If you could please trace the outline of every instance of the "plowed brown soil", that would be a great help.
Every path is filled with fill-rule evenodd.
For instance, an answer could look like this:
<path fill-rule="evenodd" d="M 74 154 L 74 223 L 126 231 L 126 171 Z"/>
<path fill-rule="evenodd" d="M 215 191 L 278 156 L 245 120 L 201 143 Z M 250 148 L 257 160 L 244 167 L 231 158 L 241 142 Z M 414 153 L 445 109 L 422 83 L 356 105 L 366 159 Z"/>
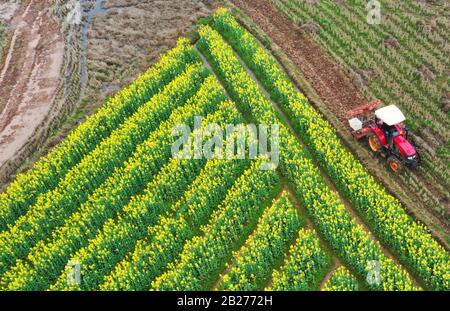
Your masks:
<path fill-rule="evenodd" d="M 313 40 L 307 33 L 281 13 L 276 10 L 272 5 L 265 0 L 231 0 L 232 3 L 253 19 L 256 23 L 276 44 L 282 48 L 284 52 L 301 71 L 317 93 L 328 106 L 330 110 L 334 114 L 342 121 L 346 120 L 346 112 L 354 108 L 367 102 L 358 90 L 342 70 Z"/>

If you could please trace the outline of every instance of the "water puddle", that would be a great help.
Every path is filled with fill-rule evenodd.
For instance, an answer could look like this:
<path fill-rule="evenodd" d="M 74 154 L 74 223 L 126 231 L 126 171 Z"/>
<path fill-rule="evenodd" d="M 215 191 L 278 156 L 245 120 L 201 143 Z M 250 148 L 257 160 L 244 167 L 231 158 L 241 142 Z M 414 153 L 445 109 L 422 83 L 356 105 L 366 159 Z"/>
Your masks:
<path fill-rule="evenodd" d="M 95 0 L 95 3 L 88 12 L 83 11 L 83 22 L 81 31 L 80 46 L 82 52 L 80 58 L 80 80 L 82 93 L 81 94 L 81 98 L 84 94 L 84 91 L 86 87 L 88 80 L 87 56 L 89 44 L 89 39 L 88 34 L 95 16 L 102 13 L 106 12 L 102 5 L 103 0 Z M 82 1 L 85 2 L 92 2 L 90 1 Z"/>

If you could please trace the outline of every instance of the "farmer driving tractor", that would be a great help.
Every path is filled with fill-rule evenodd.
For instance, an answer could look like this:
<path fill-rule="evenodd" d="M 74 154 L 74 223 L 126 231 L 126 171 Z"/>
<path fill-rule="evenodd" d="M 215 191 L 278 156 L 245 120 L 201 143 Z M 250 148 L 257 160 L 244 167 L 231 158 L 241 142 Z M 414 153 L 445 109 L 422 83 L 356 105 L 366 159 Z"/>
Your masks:
<path fill-rule="evenodd" d="M 394 105 L 387 106 L 379 108 L 382 104 L 378 99 L 366 105 L 354 109 L 348 113 L 350 126 L 354 137 L 358 140 L 367 136 L 369 145 L 372 151 L 388 158 L 389 167 L 396 173 L 400 172 L 404 166 L 411 168 L 416 168 L 419 161 L 419 156 L 413 146 L 408 140 L 408 129 L 404 127 L 403 123 L 406 119 L 402 112 Z"/>

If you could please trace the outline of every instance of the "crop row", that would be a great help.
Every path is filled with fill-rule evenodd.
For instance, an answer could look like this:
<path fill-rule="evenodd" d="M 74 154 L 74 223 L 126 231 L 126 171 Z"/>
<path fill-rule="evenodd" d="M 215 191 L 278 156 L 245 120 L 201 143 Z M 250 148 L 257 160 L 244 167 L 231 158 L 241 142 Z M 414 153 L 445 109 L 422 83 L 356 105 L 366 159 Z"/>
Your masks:
<path fill-rule="evenodd" d="M 236 181 L 247 165 L 246 161 L 209 160 L 202 172 L 179 201 L 171 207 L 171 213 L 161 218 L 155 226 L 149 227 L 147 237 L 138 242 L 133 252 L 123 260 L 105 280 L 100 289 L 105 290 L 147 290 L 150 285 L 150 281 L 159 275 L 170 261 L 174 260 L 182 250 L 184 243 L 198 233 L 200 226 L 204 224 Z"/>
<path fill-rule="evenodd" d="M 230 268 L 222 277 L 218 286 L 218 290 L 261 290 L 267 281 L 276 262 L 283 258 L 284 253 L 288 251 L 290 245 L 300 227 L 300 220 L 287 192 L 283 192 L 280 198 L 274 200 L 273 205 L 265 211 L 258 223 L 254 233 L 248 239 L 245 244 L 238 252 L 234 253 Z"/>
<path fill-rule="evenodd" d="M 147 141 L 138 148 L 138 152 L 129 160 L 124 168 L 119 169 L 89 197 L 86 203 L 81 206 L 76 213 L 66 220 L 63 226 L 54 231 L 49 241 L 40 241 L 29 253 L 26 261 L 19 261 L 17 265 L 6 273 L 2 281 L 2 286 L 17 289 L 41 289 L 51 284 L 58 275 L 73 252 L 81 247 L 85 246 L 89 239 L 93 238 L 99 228 L 125 206 L 132 195 L 141 191 L 142 187 L 146 185 L 170 157 L 171 143 L 175 140 L 171 136 L 172 127 L 180 122 L 191 125 L 195 116 L 212 112 L 225 97 L 220 85 L 214 77 L 208 77 L 195 95 L 189 100 L 186 106 L 181 107 L 174 111 L 167 122 L 162 123 L 158 131 L 152 133 Z M 153 221 L 158 214 L 164 211 L 164 205 L 160 205 L 161 209 L 147 210 L 147 218 L 143 218 L 142 209 L 145 201 L 138 201 L 136 199 L 131 201 L 132 205 L 125 208 L 122 215 L 125 219 L 121 226 L 113 227 L 117 231 L 130 229 L 139 224 L 145 228 L 143 221 Z M 130 213 L 133 208 L 141 213 Z M 105 249 L 100 253 L 105 256 Z M 141 200 L 149 197 L 141 196 Z M 92 262 L 89 267 L 93 269 Z M 135 235 L 139 232 L 132 231 Z M 104 269 L 106 264 L 102 263 Z M 201 161 L 195 164 L 200 165 Z"/>
<path fill-rule="evenodd" d="M 334 271 L 330 277 L 325 283 L 322 289 L 324 291 L 359 291 L 359 285 L 355 277 L 344 267 L 340 266 Z"/>
<path fill-rule="evenodd" d="M 56 147 L 46 156 L 42 158 L 27 172 L 19 175 L 0 196 L 0 231 L 6 230 L 7 226 L 12 224 L 19 217 L 26 212 L 29 206 L 35 203 L 38 195 L 54 188 L 67 172 L 89 153 L 120 124 L 185 69 L 189 64 L 199 60 L 198 56 L 189 44 L 189 40 L 181 39 L 175 48 L 160 58 L 159 62 L 138 78 L 128 87 L 120 91 L 101 108 L 73 131 L 68 136 L 63 142 Z"/>
<path fill-rule="evenodd" d="M 207 70 L 197 65 L 192 65 L 180 76 L 167 85 L 162 92 L 158 94 L 142 107 L 118 129 L 98 146 L 95 150 L 71 170 L 55 189 L 40 196 L 35 205 L 25 214 L 19 218 L 11 229 L 0 233 L 0 270 L 1 274 L 18 259 L 23 258 L 32 246 L 41 240 L 49 236 L 52 230 L 63 224 L 66 219 L 77 210 L 78 206 L 86 201 L 91 193 L 95 190 L 119 167 L 123 167 L 125 161 L 134 153 L 135 163 L 139 164 L 145 157 L 146 148 L 139 145 L 157 128 L 160 123 L 168 118 L 175 107 L 184 105 L 188 99 L 197 92 L 204 78 L 209 74 Z M 134 177 L 140 179 L 146 179 L 142 173 Z M 101 193 L 97 191 L 98 198 L 109 193 Z M 178 120 L 174 120 L 166 125 L 167 128 L 173 123 Z M 169 128 L 162 132 L 169 132 L 167 136 L 171 137 Z M 121 178 L 121 185 L 126 179 Z"/>
<path fill-rule="evenodd" d="M 267 53 L 252 36 L 241 27 L 227 12 L 219 11 L 215 16 L 215 24 L 223 33 L 259 78 L 265 87 L 288 115 L 294 126 L 301 136 L 311 149 L 330 176 L 387 245 L 391 246 L 411 268 L 415 270 L 425 281 L 428 286 L 435 289 L 450 289 L 450 257 L 447 251 L 433 238 L 424 225 L 417 222 L 407 214 L 397 200 L 386 192 L 343 145 L 329 123 L 322 118 L 312 107 L 304 96 L 297 91 L 286 75 L 278 66 L 272 56 Z"/>
<path fill-rule="evenodd" d="M 250 168 L 237 180 L 235 186 L 230 190 L 225 199 L 215 211 L 209 220 L 208 225 L 201 228 L 202 234 L 196 236 L 186 243 L 178 260 L 169 264 L 165 273 L 155 279 L 151 285 L 151 290 L 208 290 L 232 254 L 233 249 L 238 247 L 253 228 L 254 220 L 258 218 L 277 188 L 280 182 L 279 178 L 274 170 L 260 170 L 261 161 L 253 161 Z"/>
<path fill-rule="evenodd" d="M 300 229 L 296 242 L 290 247 L 289 254 L 285 262 L 279 270 L 275 270 L 272 275 L 272 283 L 269 289 L 277 291 L 298 291 L 315 290 L 322 279 L 325 270 L 330 264 L 330 257 L 323 249 L 315 232 L 311 230 Z"/>
<path fill-rule="evenodd" d="M 220 35 L 209 26 L 204 26 L 199 30 L 200 36 L 198 47 L 207 58 L 232 97 L 242 110 L 252 115 L 255 121 L 261 124 L 278 124 L 280 129 L 280 164 L 282 172 L 294 186 L 294 190 L 308 210 L 318 228 L 339 255 L 345 259 L 346 263 L 364 277 L 367 273 L 366 266 L 368 261 L 375 260 L 379 261 L 386 277 L 385 281 L 371 287 L 375 289 L 402 289 L 407 290 L 414 287 L 407 273 L 384 254 L 379 244 L 373 241 L 371 237 L 353 218 L 339 199 L 338 195 L 329 189 L 310 157 L 287 127 L 277 119 L 277 111 L 265 97 L 257 85 L 247 73 L 229 45 L 224 42 Z M 314 114 L 310 119 L 318 117 Z M 314 109 L 308 108 L 314 113 Z"/>

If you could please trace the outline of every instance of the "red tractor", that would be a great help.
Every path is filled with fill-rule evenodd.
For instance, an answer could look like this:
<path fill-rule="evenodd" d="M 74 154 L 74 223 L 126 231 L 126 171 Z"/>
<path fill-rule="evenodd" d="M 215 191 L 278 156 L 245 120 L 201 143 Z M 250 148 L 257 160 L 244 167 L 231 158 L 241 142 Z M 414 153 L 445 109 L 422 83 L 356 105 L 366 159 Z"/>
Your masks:
<path fill-rule="evenodd" d="M 348 112 L 349 124 L 352 130 L 352 135 L 358 140 L 367 137 L 370 148 L 375 153 L 380 154 L 387 159 L 389 167 L 396 173 L 399 173 L 405 166 L 412 169 L 416 168 L 419 162 L 419 156 L 415 148 L 408 140 L 408 129 L 404 127 L 405 115 L 394 105 L 387 106 L 380 108 L 383 102 L 376 100 L 354 109 Z"/>

